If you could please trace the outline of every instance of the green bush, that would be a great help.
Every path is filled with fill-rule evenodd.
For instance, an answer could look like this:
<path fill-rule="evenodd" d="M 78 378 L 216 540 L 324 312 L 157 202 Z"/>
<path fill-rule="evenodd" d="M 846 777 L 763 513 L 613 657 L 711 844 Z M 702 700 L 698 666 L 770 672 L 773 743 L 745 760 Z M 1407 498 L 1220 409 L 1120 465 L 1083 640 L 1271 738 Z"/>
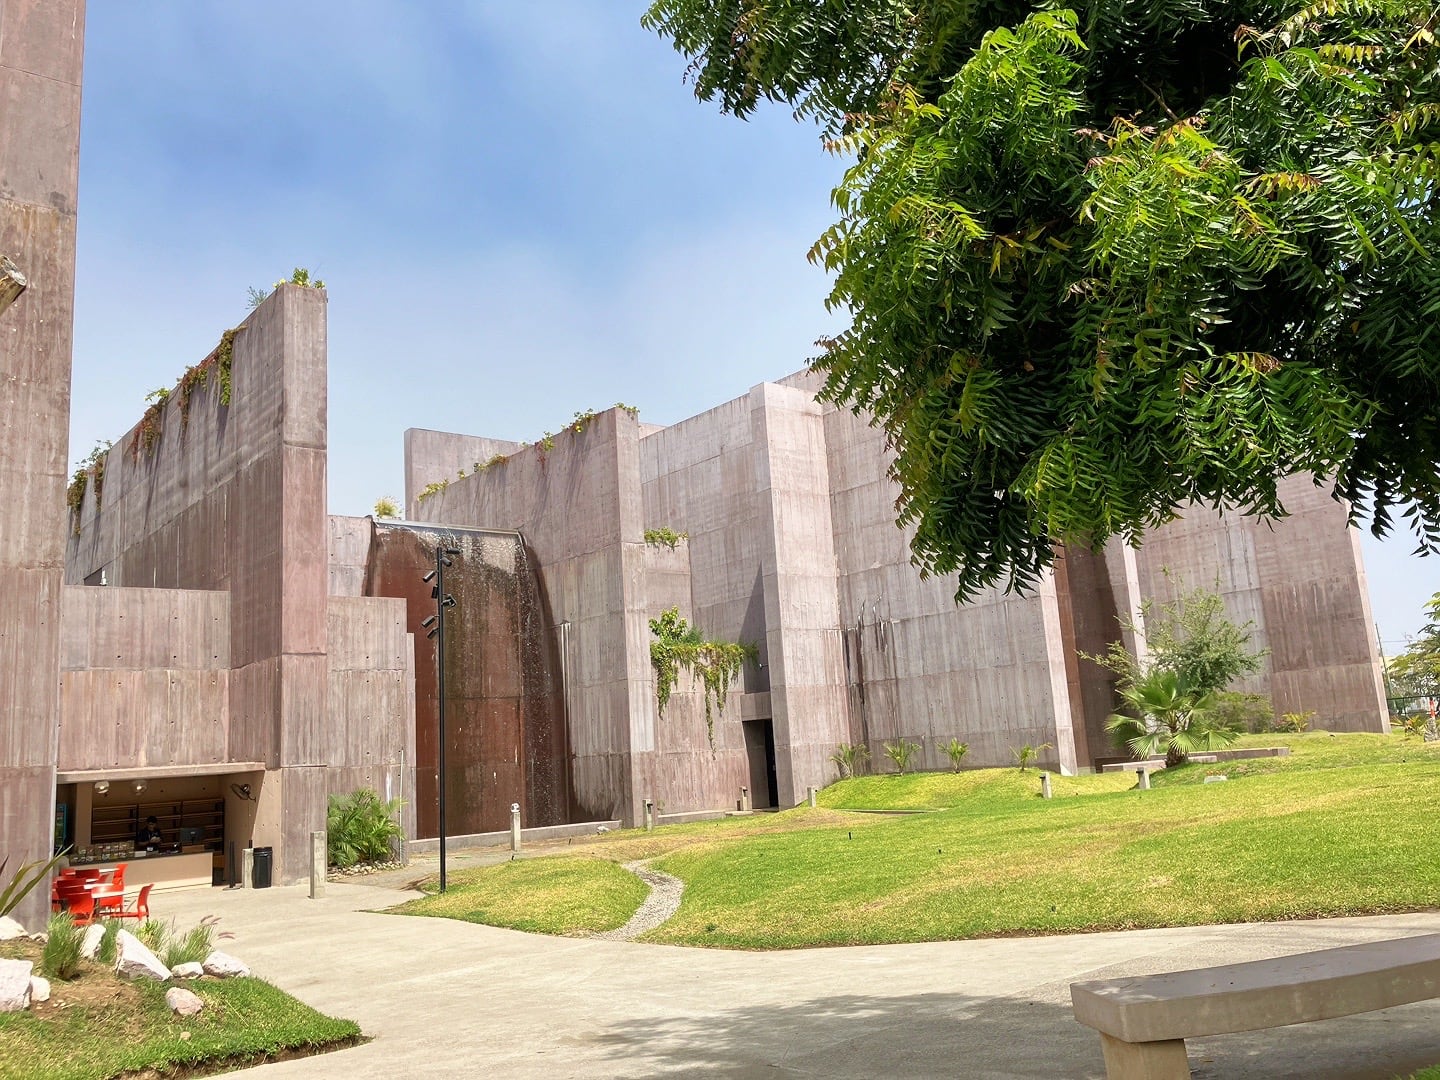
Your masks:
<path fill-rule="evenodd" d="M 914 757 L 922 748 L 919 744 L 908 742 L 903 737 L 892 743 L 888 742 L 883 745 L 884 753 L 895 765 L 899 773 L 903 774 L 908 771 L 910 763 Z"/>
<path fill-rule="evenodd" d="M 830 759 L 837 767 L 840 779 L 847 779 L 860 775 L 864 762 L 870 757 L 868 747 L 862 743 L 854 744 L 840 744 L 835 752 L 830 755 Z"/>
<path fill-rule="evenodd" d="M 135 929 L 135 937 L 158 957 L 165 948 L 169 937 L 169 928 L 165 922 L 152 918 L 147 918 Z"/>
<path fill-rule="evenodd" d="M 403 837 L 403 829 L 397 817 L 404 802 L 398 798 L 385 802 L 372 790 L 360 789 L 347 795 L 330 795 L 327 822 L 328 862 L 342 870 L 360 863 L 386 862 L 392 857 L 392 846 Z"/>
<path fill-rule="evenodd" d="M 1286 712 L 1281 718 L 1278 729 L 1283 732 L 1303 733 L 1310 729 L 1313 720 L 1316 714 L 1313 710 L 1302 712 Z"/>
<path fill-rule="evenodd" d="M 960 772 L 963 759 L 968 752 L 968 744 L 953 737 L 945 747 L 945 751 L 951 761 L 955 772 Z"/>
<path fill-rule="evenodd" d="M 62 912 L 52 915 L 47 926 L 47 938 L 42 952 L 41 967 L 48 977 L 63 980 L 70 980 L 77 974 L 82 955 L 84 930 L 77 926 L 69 914 Z"/>
<path fill-rule="evenodd" d="M 165 965 L 171 968 L 183 963 L 201 963 L 212 953 L 216 918 L 209 916 L 183 934 L 178 934 L 172 924 L 166 927 L 162 952 L 158 954 Z"/>
<path fill-rule="evenodd" d="M 1226 691 L 1213 695 L 1213 702 L 1209 710 L 1214 721 L 1221 726 L 1240 733 L 1266 734 L 1276 731 L 1276 720 L 1273 703 L 1265 695 Z"/>
<path fill-rule="evenodd" d="M 118 954 L 117 945 L 117 936 L 121 926 L 120 921 L 115 919 L 104 919 L 101 923 L 103 930 L 103 935 L 96 950 L 96 959 L 103 964 L 112 965 L 116 962 Z"/>

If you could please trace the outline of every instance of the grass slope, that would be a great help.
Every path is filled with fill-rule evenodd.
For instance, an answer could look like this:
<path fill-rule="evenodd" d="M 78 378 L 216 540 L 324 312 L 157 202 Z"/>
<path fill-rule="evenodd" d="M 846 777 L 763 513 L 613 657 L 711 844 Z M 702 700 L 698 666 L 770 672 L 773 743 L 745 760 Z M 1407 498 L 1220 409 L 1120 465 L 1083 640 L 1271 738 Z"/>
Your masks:
<path fill-rule="evenodd" d="M 1422 855 L 1440 846 L 1440 747 L 1402 736 L 1320 734 L 1246 737 L 1241 745 L 1290 745 L 1292 756 L 1185 768 L 1155 775 L 1155 789 L 1140 793 L 1129 773 L 1053 779 L 1054 800 L 1039 799 L 1039 774 L 1012 768 L 858 778 L 822 791 L 819 808 L 619 834 L 593 846 L 592 857 L 560 856 L 471 872 L 465 891 L 450 893 L 448 909 L 422 912 L 558 933 L 576 933 L 623 923 L 643 895 L 643 889 L 623 899 L 613 892 L 602 861 L 647 858 L 687 883 L 680 911 L 645 940 L 749 949 L 933 940 L 971 937 L 1326 916 L 1424 909 L 1440 903 L 1440 864 Z M 887 809 L 934 810 L 900 817 L 852 811 Z M 611 913 L 607 921 L 581 916 L 592 902 Z M 1229 774 L 1228 783 L 1202 785 L 1205 774 Z"/>
<path fill-rule="evenodd" d="M 573 934 L 611 930 L 624 924 L 648 895 L 648 887 L 612 860 L 582 857 L 519 860 L 450 875 L 445 895 L 431 895 L 391 909 L 402 914 L 441 916 L 540 933 Z"/>
<path fill-rule="evenodd" d="M 188 1075 L 208 1071 L 206 1064 L 234 1068 L 298 1051 L 348 1044 L 360 1038 L 359 1028 L 351 1022 L 329 1018 L 258 978 L 186 982 L 207 1004 L 201 1015 L 183 1020 L 173 1017 L 163 998 L 168 986 L 152 982 L 122 984 L 105 973 L 91 976 L 86 1002 L 65 1008 L 43 1007 L 27 1012 L 0 1014 L 0 1077 L 57 1080 L 101 1080 L 143 1070 L 162 1075 L 182 1068 Z M 58 982 L 51 984 L 54 1001 L 65 1001 L 73 984 Z"/>

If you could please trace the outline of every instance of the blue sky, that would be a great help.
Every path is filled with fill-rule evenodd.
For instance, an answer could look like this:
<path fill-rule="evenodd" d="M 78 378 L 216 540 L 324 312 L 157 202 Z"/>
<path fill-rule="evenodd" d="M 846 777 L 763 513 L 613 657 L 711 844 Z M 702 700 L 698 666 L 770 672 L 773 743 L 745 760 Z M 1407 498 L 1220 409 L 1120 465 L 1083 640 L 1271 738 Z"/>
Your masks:
<path fill-rule="evenodd" d="M 804 366 L 816 338 L 836 326 L 821 304 L 828 286 L 804 254 L 832 218 L 827 198 L 841 164 L 821 151 L 815 133 L 778 107 L 742 123 L 694 101 L 682 81 L 684 60 L 638 25 L 644 4 L 601 0 L 472 0 L 204 3 L 92 0 L 87 17 L 71 458 L 134 424 L 149 390 L 171 384 L 245 314 L 248 287 L 265 287 L 302 265 L 326 280 L 330 299 L 330 510 L 362 515 L 381 494 L 401 495 L 402 431 L 418 426 L 530 441 L 580 411 L 626 401 L 651 422 L 673 423 Z M 1418 630 L 1421 602 L 1440 587 L 1440 560 L 1410 557 L 1410 543 L 1366 540 L 1365 554 L 1376 617 L 1388 642 Z"/>

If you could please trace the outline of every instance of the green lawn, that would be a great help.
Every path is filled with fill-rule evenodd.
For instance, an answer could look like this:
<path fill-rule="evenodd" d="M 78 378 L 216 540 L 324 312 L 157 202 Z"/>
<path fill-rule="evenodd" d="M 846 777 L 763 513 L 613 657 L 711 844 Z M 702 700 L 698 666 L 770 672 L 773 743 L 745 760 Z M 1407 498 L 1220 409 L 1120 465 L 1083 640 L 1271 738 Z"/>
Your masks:
<path fill-rule="evenodd" d="M 648 895 L 648 888 L 633 875 L 608 859 L 578 857 L 519 860 L 448 875 L 446 893 L 411 901 L 391 910 L 404 914 L 440 916 L 541 933 L 574 934 L 611 930 L 625 924 Z M 427 890 L 437 887 L 434 881 L 427 883 Z"/>
<path fill-rule="evenodd" d="M 175 1019 L 163 1000 L 167 986 L 152 982 L 125 984 L 97 970 L 83 980 L 86 993 L 74 992 L 70 983 L 53 982 L 52 1000 L 77 999 L 66 1009 L 42 1006 L 29 1012 L 0 1014 L 0 1078 L 31 1078 L 43 1075 L 48 1080 L 99 1080 L 149 1069 L 146 1075 L 193 1075 L 255 1063 L 276 1055 L 350 1044 L 361 1037 L 356 1024 L 324 1016 L 262 980 L 251 978 L 194 981 L 184 984 L 206 1001 L 206 1008 L 197 1018 Z"/>
<path fill-rule="evenodd" d="M 678 915 L 645 938 L 656 942 L 748 948 L 891 942 L 1420 910 L 1440 904 L 1440 828 L 1440 747 L 1424 747 L 1416 737 L 1312 734 L 1248 737 L 1243 744 L 1291 745 L 1292 755 L 1159 773 L 1153 791 L 1136 791 L 1130 773 L 1053 779 L 1054 800 L 1039 799 L 1039 775 L 1014 768 L 860 778 L 833 785 L 821 793 L 821 808 L 620 835 L 593 849 L 607 859 L 655 858 L 655 866 L 685 880 L 686 890 Z M 560 856 L 472 872 L 468 878 L 484 905 L 452 893 L 451 916 L 520 927 L 516 912 L 548 913 L 527 927 L 568 934 L 590 929 L 547 899 L 556 894 L 575 912 L 602 875 L 593 857 Z M 618 926 L 644 893 L 624 903 L 607 890 L 604 903 Z M 854 810 L 925 809 L 934 812 L 891 816 Z M 1204 774 L 1224 771 L 1230 782 L 1201 785 Z"/>

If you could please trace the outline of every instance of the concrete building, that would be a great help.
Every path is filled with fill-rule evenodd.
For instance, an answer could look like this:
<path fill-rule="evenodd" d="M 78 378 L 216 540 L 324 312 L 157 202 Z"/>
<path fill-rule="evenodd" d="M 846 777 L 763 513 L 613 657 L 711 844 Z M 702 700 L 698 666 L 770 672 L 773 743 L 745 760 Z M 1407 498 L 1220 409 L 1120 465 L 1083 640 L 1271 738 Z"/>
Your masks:
<path fill-rule="evenodd" d="M 68 843 L 92 858 L 121 857 L 146 815 L 159 817 L 169 856 L 131 870 L 129 883 L 234 880 L 237 848 L 271 848 L 279 881 L 302 878 L 330 795 L 366 787 L 403 800 L 407 836 L 434 835 L 436 796 L 443 781 L 454 834 L 504 828 L 514 802 L 528 824 L 639 817 L 645 799 L 667 814 L 733 808 L 745 788 L 754 807 L 792 805 L 835 775 L 829 757 L 839 744 L 919 743 L 921 767 L 943 767 L 950 738 L 969 742 L 971 765 L 1009 764 L 1013 747 L 1041 746 L 1051 767 L 1078 770 L 1111 753 L 1101 728 L 1115 701 L 1105 674 L 1078 653 L 1102 651 L 1147 597 L 1218 580 L 1233 616 L 1253 619 L 1271 662 L 1248 686 L 1334 730 L 1384 730 L 1384 706 L 1358 549 L 1342 509 L 1301 478 L 1285 485 L 1292 517 L 1274 526 L 1200 511 L 1151 535 L 1141 550 L 1069 551 L 1029 599 L 993 592 L 957 609 L 949 581 L 922 581 L 909 562 L 881 433 L 859 417 L 817 403 L 813 375 L 794 375 L 666 428 L 645 424 L 623 407 L 587 416 L 538 446 L 422 430 L 405 433 L 407 523 L 326 515 L 326 300 L 324 291 L 284 285 L 232 330 L 87 471 L 65 486 L 83 0 L 0 0 L 0 246 L 30 283 L 0 317 L 0 492 L 9 510 L 0 538 L 0 855 L 26 861 Z M 657 703 L 649 621 L 672 607 L 709 637 L 753 644 L 757 653 L 707 724 L 704 692 L 682 679 L 662 716 Z M 438 546 L 456 549 L 445 671 L 421 628 L 434 603 L 422 577 Z M 446 777 L 438 776 L 437 690 L 447 687 Z M 43 895 L 18 912 L 29 923 L 44 917 Z"/>
<path fill-rule="evenodd" d="M 1139 617 L 1143 598 L 1168 600 L 1181 588 L 1218 585 L 1233 618 L 1254 621 L 1256 645 L 1271 650 L 1265 670 L 1237 688 L 1272 696 L 1277 712 L 1315 711 L 1316 726 L 1333 730 L 1385 731 L 1384 701 L 1356 533 L 1347 526 L 1345 509 L 1304 477 L 1290 478 L 1282 489 L 1292 516 L 1274 525 L 1201 510 L 1152 533 L 1138 551 L 1113 542 L 1102 553 L 1068 550 L 1031 598 L 991 591 L 957 608 L 949 580 L 923 580 L 909 562 L 908 537 L 893 521 L 896 495 L 882 433 L 862 417 L 816 402 L 817 377 L 802 372 L 667 428 L 644 424 L 624 409 L 609 410 L 561 432 L 547 448 L 414 429 L 406 434 L 406 506 L 410 518 L 449 526 L 516 529 L 532 549 L 554 621 L 568 628 L 569 674 L 564 686 L 578 807 L 586 813 L 638 821 L 643 799 L 671 812 L 733 806 L 743 786 L 756 807 L 793 805 L 836 776 L 829 757 L 840 743 L 864 743 L 881 769 L 884 742 L 903 739 L 920 745 L 919 768 L 948 768 L 944 747 L 953 737 L 968 743 L 970 765 L 1008 765 L 1019 746 L 1036 745 L 1049 766 L 1072 772 L 1116 756 L 1102 725 L 1117 704 L 1109 674 L 1078 654 L 1101 652 Z M 711 638 L 755 644 L 759 662 L 747 666 L 708 742 L 700 691 L 677 692 L 662 718 L 656 707 L 648 621 L 672 607 Z M 675 547 L 646 541 L 647 529 L 687 534 Z"/>

